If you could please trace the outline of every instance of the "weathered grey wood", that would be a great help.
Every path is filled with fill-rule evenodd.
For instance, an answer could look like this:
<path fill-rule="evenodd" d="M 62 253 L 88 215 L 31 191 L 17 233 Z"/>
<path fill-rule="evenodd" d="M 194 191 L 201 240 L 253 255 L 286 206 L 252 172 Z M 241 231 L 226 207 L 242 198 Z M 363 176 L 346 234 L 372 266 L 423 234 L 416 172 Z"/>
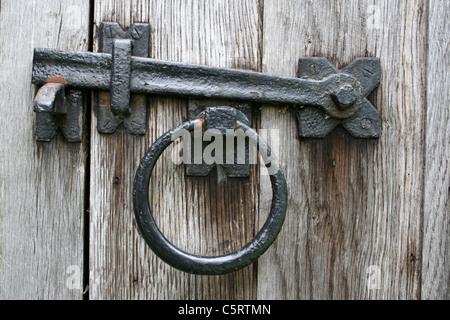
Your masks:
<path fill-rule="evenodd" d="M 324 56 L 340 68 L 360 56 L 380 57 L 382 64 L 382 85 L 371 99 L 382 114 L 382 135 L 379 140 L 367 141 L 353 139 L 341 129 L 323 140 L 298 140 L 295 116 L 286 108 L 263 108 L 254 126 L 269 129 L 271 145 L 285 170 L 290 196 L 286 222 L 274 246 L 253 266 L 227 276 L 213 277 L 187 275 L 166 265 L 149 250 L 135 228 L 132 207 L 132 183 L 138 163 L 151 143 L 164 132 L 187 119 L 187 100 L 164 97 L 149 97 L 146 137 L 132 137 L 122 129 L 113 135 L 99 135 L 96 130 L 96 109 L 92 111 L 90 154 L 90 299 L 236 299 L 249 298 L 272 299 L 449 299 L 449 259 L 448 200 L 450 183 L 449 168 L 448 53 L 449 41 L 448 24 L 450 4 L 439 1 L 305 1 L 266 0 L 262 1 L 99 1 L 95 2 L 94 35 L 102 21 L 119 21 L 124 27 L 136 22 L 151 22 L 151 57 L 185 62 L 255 70 L 283 76 L 295 76 L 298 57 L 303 56 Z M 31 84 L 32 48 L 45 47 L 83 51 L 88 50 L 89 0 L 67 1 L 1 1 L 0 29 L 0 109 L 2 116 L 0 124 L 0 299 L 81 299 L 83 290 L 76 278 L 82 276 L 86 143 L 68 144 L 59 136 L 49 143 L 36 143 L 34 139 L 34 115 L 31 104 L 36 90 Z M 214 173 L 209 178 L 186 178 L 182 167 L 173 165 L 169 149 L 159 161 L 151 183 L 150 196 L 158 223 L 165 235 L 179 247 L 195 254 L 216 255 L 236 250 L 252 238 L 254 219 L 260 227 L 269 211 L 271 199 L 270 181 L 254 167 L 249 180 L 224 179 L 223 175 Z M 380 282 L 374 281 L 379 270 Z"/>
<path fill-rule="evenodd" d="M 427 6 L 425 1 L 295 1 L 265 0 L 264 4 L 263 55 L 263 72 L 295 77 L 298 57 L 303 56 L 325 56 L 340 69 L 357 57 L 380 57 L 382 67 L 382 85 L 371 99 L 382 114 L 382 134 L 380 139 L 375 141 L 353 139 L 341 129 L 322 140 L 298 140 L 294 114 L 274 108 L 263 108 L 261 112 L 261 128 L 278 128 L 280 137 L 279 157 L 285 172 L 290 196 L 286 222 L 276 243 L 258 263 L 258 298 L 316 299 L 415 299 L 420 297 L 420 270 L 422 265 L 421 230 L 423 197 L 424 135 L 426 71 L 424 67 L 426 59 Z M 269 185 L 265 178 L 261 178 L 260 209 L 265 214 L 268 205 Z M 380 282 L 375 281 L 378 271 L 381 277 Z"/>
<path fill-rule="evenodd" d="M 96 130 L 96 116 L 94 108 L 92 125 L 91 169 L 90 280 L 90 299 L 128 298 L 137 299 L 231 299 L 254 298 L 256 291 L 253 266 L 232 274 L 216 277 L 207 277 L 189 275 L 168 266 L 152 253 L 138 233 L 133 222 L 132 185 L 136 168 L 149 145 L 165 132 L 187 120 L 187 100 L 161 97 L 149 97 L 147 133 L 145 137 L 134 137 L 123 131 L 110 136 L 98 134 Z M 142 1 L 137 3 L 126 1 L 95 1 L 95 31 L 102 21 L 117 21 L 124 27 L 136 22 L 148 22 L 152 27 L 150 56 L 154 58 L 225 67 L 259 70 L 259 2 L 255 1 Z M 150 198 L 158 224 L 164 234 L 177 246 L 192 253 L 208 255 L 217 255 L 234 251 L 251 239 L 256 208 L 257 193 L 257 169 L 246 182 L 234 180 L 219 181 L 216 173 L 207 178 L 185 178 L 183 166 L 175 166 L 170 159 L 172 151 L 168 149 L 157 163 L 150 186 Z M 98 50 L 98 38 L 93 48 Z"/>
<path fill-rule="evenodd" d="M 31 85 L 33 47 L 50 47 L 62 49 L 88 50 L 89 0 L 57 1 L 1 1 L 0 38 L 0 133 L 1 138 L 0 149 L 0 299 L 82 299 L 84 199 L 86 155 L 83 144 L 68 144 L 59 136 L 49 143 L 35 143 L 33 101 L 36 88 Z"/>
<path fill-rule="evenodd" d="M 421 299 L 450 299 L 450 244 L 449 221 L 450 167 L 450 114 L 448 106 L 450 105 L 450 94 L 448 88 L 450 81 L 449 57 L 450 53 L 450 35 L 449 31 L 450 5 L 449 1 L 440 1 L 430 0 L 428 4 L 428 26 L 427 89 L 426 147 L 425 155 L 426 159 L 424 195 L 423 244 L 422 278 Z"/>

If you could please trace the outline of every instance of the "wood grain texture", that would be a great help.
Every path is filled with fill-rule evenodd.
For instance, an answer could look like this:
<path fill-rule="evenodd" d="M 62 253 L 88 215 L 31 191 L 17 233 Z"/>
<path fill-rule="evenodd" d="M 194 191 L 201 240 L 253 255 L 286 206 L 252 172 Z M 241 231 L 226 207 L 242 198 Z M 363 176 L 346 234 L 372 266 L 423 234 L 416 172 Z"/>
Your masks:
<path fill-rule="evenodd" d="M 426 163 L 425 172 L 424 204 L 423 250 L 421 299 L 441 299 L 446 300 L 450 299 L 450 259 L 449 206 L 450 184 L 450 129 L 449 125 L 450 117 L 449 107 L 450 101 L 450 94 L 448 88 L 450 81 L 449 59 L 450 49 L 450 36 L 449 32 L 450 2 L 437 1 L 431 0 L 429 4 L 428 23 L 427 94 L 426 143 L 425 159 Z"/>
<path fill-rule="evenodd" d="M 450 142 L 449 117 L 449 2 L 433 0 L 350 0 L 338 1 L 282 0 L 221 1 L 94 0 L 94 35 L 88 35 L 90 0 L 50 1 L 7 1 L 0 3 L 0 112 L 0 137 L 0 299 L 82 299 L 83 288 L 70 289 L 67 282 L 84 269 L 83 249 L 86 167 L 87 151 L 90 155 L 90 183 L 89 298 L 96 299 L 450 299 L 449 247 Z M 369 98 L 382 114 L 382 137 L 377 140 L 356 140 L 340 128 L 323 140 L 300 140 L 293 112 L 284 106 L 256 108 L 253 126 L 270 134 L 269 143 L 280 161 L 288 183 L 289 201 L 286 221 L 276 242 L 257 263 L 238 272 L 222 276 L 194 276 L 171 268 L 152 253 L 136 230 L 132 204 L 132 184 L 137 166 L 151 143 L 169 129 L 187 120 L 188 99 L 148 96 L 147 135 L 142 137 L 130 136 L 122 127 L 113 135 L 97 134 L 95 107 L 91 113 L 90 143 L 68 144 L 59 135 L 51 143 L 35 143 L 32 103 L 36 90 L 30 83 L 33 48 L 42 47 L 87 51 L 90 36 L 94 36 L 94 51 L 98 51 L 98 28 L 102 21 L 118 21 L 123 27 L 139 21 L 151 24 L 150 57 L 169 60 L 251 70 L 292 77 L 296 75 L 298 58 L 302 56 L 324 56 L 340 69 L 358 57 L 380 57 L 382 66 L 381 87 Z M 268 214 L 271 201 L 270 182 L 263 169 L 253 168 L 250 179 L 225 179 L 223 174 L 214 172 L 207 178 L 185 177 L 183 167 L 172 163 L 174 149 L 169 148 L 157 163 L 151 183 L 149 195 L 159 227 L 176 246 L 195 254 L 218 255 L 234 251 L 249 241 Z M 377 274 L 374 270 L 380 270 L 380 283 L 370 283 Z"/>
<path fill-rule="evenodd" d="M 64 142 L 60 135 L 48 143 L 36 143 L 35 137 L 33 102 L 36 89 L 31 83 L 33 48 L 40 47 L 79 50 L 88 50 L 89 1 L 82 0 L 62 1 L 1 1 L 0 35 L 0 111 L 2 115 L 0 129 L 2 140 L 0 144 L 0 299 L 82 299 L 82 283 L 72 281 L 72 290 L 66 284 L 79 275 L 81 282 L 83 273 L 83 231 L 85 172 L 86 154 L 83 143 L 73 144 Z"/>
<path fill-rule="evenodd" d="M 167 97 L 149 97 L 147 133 L 145 137 L 134 137 L 123 131 L 116 132 L 113 136 L 99 135 L 96 131 L 96 117 L 94 109 L 91 132 L 92 136 L 91 162 L 90 283 L 90 299 L 231 299 L 254 298 L 256 290 L 255 274 L 252 266 L 233 274 L 215 277 L 189 275 L 168 266 L 152 253 L 137 232 L 133 221 L 132 186 L 135 171 L 148 146 L 165 132 L 187 120 L 187 100 Z M 95 1 L 95 30 L 102 21 L 117 21 L 124 27 L 136 22 L 150 23 L 152 27 L 150 57 L 154 58 L 217 66 L 257 70 L 259 66 L 259 42 L 260 26 L 258 1 Z M 230 252 L 244 245 L 253 235 L 253 226 L 257 203 L 256 184 L 257 174 L 253 174 L 251 179 L 243 183 L 230 179 L 219 183 L 216 172 L 207 178 L 185 178 L 183 167 L 174 165 L 170 159 L 172 150 L 168 148 L 158 162 L 150 184 L 150 198 L 158 225 L 167 238 L 182 249 L 192 253 L 214 255 Z M 97 38 L 93 49 L 99 48 Z"/>
<path fill-rule="evenodd" d="M 379 140 L 359 140 L 351 138 L 343 129 L 339 129 L 323 140 L 298 140 L 294 114 L 275 108 L 263 108 L 261 112 L 261 128 L 278 129 L 282 143 L 279 148 L 279 157 L 288 182 L 289 200 L 286 222 L 276 243 L 260 260 L 258 266 L 258 298 L 305 299 L 416 299 L 420 297 L 421 239 L 423 192 L 425 94 L 426 78 L 425 74 L 426 16 L 427 7 L 424 1 L 288 1 L 264 0 L 263 57 L 263 72 L 287 76 L 296 76 L 297 58 L 304 56 L 324 56 L 340 69 L 358 57 L 380 57 L 382 73 L 381 87 L 370 99 L 382 114 L 382 134 Z M 377 266 L 381 276 L 378 289 L 369 289 L 369 279 L 375 275 L 367 273 L 372 265 Z M 267 211 L 266 197 L 270 192 L 262 177 L 260 195 L 260 211 Z"/>

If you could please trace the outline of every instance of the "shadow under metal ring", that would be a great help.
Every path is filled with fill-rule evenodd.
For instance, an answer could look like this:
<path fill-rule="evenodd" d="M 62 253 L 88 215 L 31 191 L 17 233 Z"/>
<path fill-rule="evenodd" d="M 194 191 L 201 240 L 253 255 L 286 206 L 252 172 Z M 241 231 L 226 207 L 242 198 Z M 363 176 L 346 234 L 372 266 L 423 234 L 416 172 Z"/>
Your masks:
<path fill-rule="evenodd" d="M 197 127 L 203 125 L 203 121 L 198 119 L 183 124 L 167 132 L 154 142 L 142 160 L 137 170 L 134 183 L 133 199 L 135 218 L 140 233 L 148 245 L 157 256 L 173 267 L 189 273 L 207 275 L 217 275 L 229 273 L 240 269 L 254 262 L 266 251 L 276 238 L 284 222 L 287 205 L 287 188 L 284 175 L 277 167 L 274 171 L 275 162 L 267 159 L 267 154 L 271 154 L 270 148 L 259 136 L 256 131 L 240 121 L 236 121 L 237 127 L 245 131 L 251 143 L 255 143 L 260 148 L 267 150 L 266 155 L 262 154 L 267 167 L 276 173 L 270 175 L 273 196 L 270 213 L 263 227 L 251 241 L 239 250 L 229 254 L 214 257 L 194 255 L 184 252 L 173 245 L 161 232 L 158 228 L 149 205 L 148 192 L 150 178 L 155 164 L 161 154 L 172 142 L 172 136 L 181 130 L 187 130 L 191 132 Z"/>

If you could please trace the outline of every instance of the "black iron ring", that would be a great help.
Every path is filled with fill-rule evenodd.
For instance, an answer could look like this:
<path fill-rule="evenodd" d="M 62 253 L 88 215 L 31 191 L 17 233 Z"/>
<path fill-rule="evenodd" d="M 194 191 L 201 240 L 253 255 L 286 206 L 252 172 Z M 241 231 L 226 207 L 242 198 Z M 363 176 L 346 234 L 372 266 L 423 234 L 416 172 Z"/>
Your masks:
<path fill-rule="evenodd" d="M 173 267 L 189 273 L 208 275 L 218 275 L 236 271 L 252 263 L 266 251 L 276 238 L 284 222 L 287 205 L 287 187 L 284 175 L 278 168 L 270 172 L 277 172 L 270 175 L 273 195 L 270 213 L 263 227 L 251 241 L 238 251 L 225 255 L 213 257 L 193 255 L 180 250 L 167 240 L 157 227 L 149 205 L 148 195 L 149 181 L 155 164 L 161 154 L 172 142 L 172 135 L 181 130 L 193 131 L 195 127 L 203 124 L 202 120 L 197 119 L 183 124 L 167 132 L 154 142 L 142 160 L 137 170 L 134 183 L 133 197 L 135 217 L 138 229 L 148 245 L 157 256 Z M 250 141 L 267 150 L 266 154 L 271 154 L 270 149 L 254 130 L 250 128 L 245 124 L 237 121 L 237 126 L 245 131 Z M 266 157 L 265 162 L 267 167 L 273 170 L 275 165 L 273 161 L 269 162 Z M 266 156 L 261 152 L 262 157 Z"/>

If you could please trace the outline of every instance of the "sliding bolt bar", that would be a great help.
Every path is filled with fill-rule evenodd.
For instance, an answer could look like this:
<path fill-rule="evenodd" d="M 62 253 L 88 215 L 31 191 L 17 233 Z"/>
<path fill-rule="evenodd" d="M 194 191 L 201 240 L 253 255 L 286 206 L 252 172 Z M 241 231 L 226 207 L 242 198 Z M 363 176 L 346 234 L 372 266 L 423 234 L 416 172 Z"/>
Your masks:
<path fill-rule="evenodd" d="M 136 134 L 144 134 L 146 129 L 146 94 L 172 95 L 197 99 L 222 100 L 271 104 L 292 105 L 297 114 L 300 138 L 322 138 L 340 124 L 356 138 L 375 138 L 380 135 L 381 119 L 379 112 L 366 98 L 380 83 L 380 61 L 376 58 L 360 58 L 355 60 L 342 70 L 337 70 L 326 58 L 300 58 L 297 78 L 283 77 L 249 71 L 190 64 L 146 58 L 148 54 L 149 24 L 135 24 L 125 31 L 116 23 L 103 23 L 101 30 L 101 53 L 64 51 L 52 49 L 35 49 L 33 65 L 32 82 L 37 85 L 45 85 L 49 79 L 64 78 L 66 89 L 87 90 L 98 90 L 95 100 L 98 121 L 97 128 L 100 133 L 113 133 L 122 121 L 129 133 Z M 56 102 L 52 107 L 57 109 L 61 104 Z M 36 106 L 36 112 L 45 106 Z M 41 97 L 38 102 L 43 103 Z"/>
<path fill-rule="evenodd" d="M 198 65 L 152 59 L 141 58 L 132 56 L 131 61 L 130 86 L 129 91 L 139 93 L 172 95 L 249 101 L 267 103 L 275 103 L 316 106 L 321 108 L 333 117 L 341 119 L 346 118 L 356 113 L 362 102 L 361 89 L 358 81 L 353 76 L 345 74 L 335 74 L 321 80 L 310 80 L 295 78 L 280 77 L 255 72 Z M 74 87 L 82 89 L 92 89 L 109 90 L 111 83 L 111 77 L 113 60 L 111 54 L 70 52 L 51 49 L 35 49 L 33 75 L 32 80 L 33 84 L 43 84 L 50 75 L 55 75 L 65 77 L 67 81 L 67 87 Z M 358 101 L 348 108 L 343 109 L 338 108 L 331 95 L 336 89 L 345 85 L 351 86 L 358 96 Z"/>
<path fill-rule="evenodd" d="M 130 90 L 131 58 L 131 49 L 132 45 L 130 40 L 120 39 L 122 40 L 115 40 L 113 45 L 112 58 L 111 87 L 111 109 L 115 116 L 126 116 L 130 114 Z"/>

